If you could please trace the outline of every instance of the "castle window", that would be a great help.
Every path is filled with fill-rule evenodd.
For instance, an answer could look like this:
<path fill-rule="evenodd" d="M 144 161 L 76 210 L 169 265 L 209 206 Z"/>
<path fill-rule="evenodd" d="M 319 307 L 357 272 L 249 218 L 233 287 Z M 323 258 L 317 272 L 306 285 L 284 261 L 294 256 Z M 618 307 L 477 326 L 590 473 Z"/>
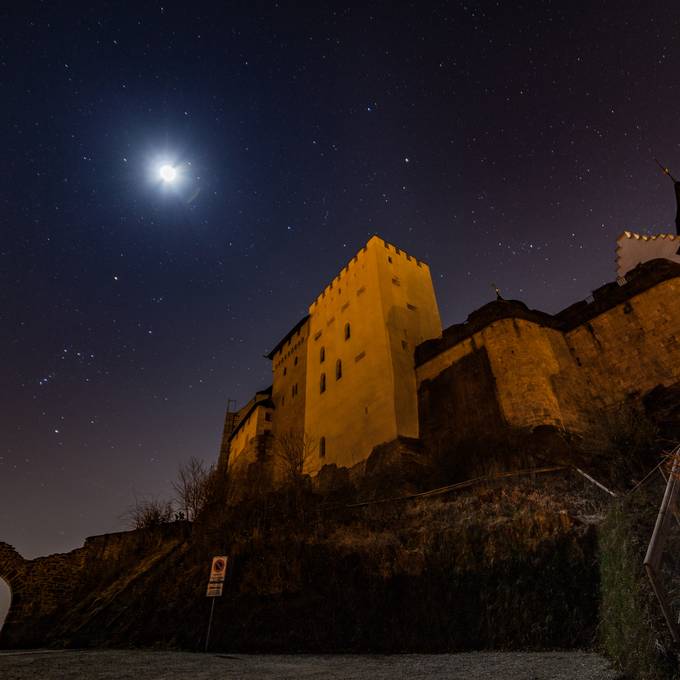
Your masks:
<path fill-rule="evenodd" d="M 264 416 L 265 421 L 270 422 L 272 421 L 271 413 L 267 412 L 266 414 L 265 412 L 265 418 Z"/>
<path fill-rule="evenodd" d="M 319 447 L 319 456 L 320 458 L 324 458 L 326 454 L 326 440 L 325 436 L 320 438 Z"/>
<path fill-rule="evenodd" d="M 362 352 L 355 356 L 355 362 L 357 362 L 364 358 L 365 356 L 365 351 L 362 351 Z"/>
<path fill-rule="evenodd" d="M 283 372 L 284 377 L 287 373 L 287 367 L 284 367 Z"/>
<path fill-rule="evenodd" d="M 319 358 L 320 356 L 320 363 L 323 363 L 325 360 L 325 347 L 322 346 L 320 349 Z"/>
<path fill-rule="evenodd" d="M 351 333 L 350 324 L 351 323 L 347 322 L 344 329 L 344 334 L 345 340 L 347 340 L 351 337 Z"/>
<path fill-rule="evenodd" d="M 408 343 L 404 340 L 402 340 L 401 342 L 403 350 L 408 350 Z"/>
<path fill-rule="evenodd" d="M 294 359 L 294 365 L 297 365 L 298 363 L 298 359 L 297 355 Z"/>
<path fill-rule="evenodd" d="M 388 256 L 388 262 L 391 263 L 392 263 L 392 257 L 390 256 Z"/>
<path fill-rule="evenodd" d="M 409 303 L 407 303 L 407 308 L 412 311 L 416 311 L 417 309 L 417 307 L 416 306 Z"/>
<path fill-rule="evenodd" d="M 285 404 L 285 396 L 282 396 L 281 399 L 281 406 L 284 406 Z"/>
<path fill-rule="evenodd" d="M 400 281 L 398 277 L 394 277 L 393 279 L 392 277 L 392 283 L 397 286 L 400 286 Z"/>
<path fill-rule="evenodd" d="M 314 339 L 315 341 L 319 339 L 321 337 L 322 333 L 321 329 L 320 331 L 319 331 L 315 334 Z"/>
<path fill-rule="evenodd" d="M 320 377 L 320 393 L 324 393 L 326 389 L 326 374 L 322 373 Z"/>
<path fill-rule="evenodd" d="M 342 376 L 342 362 L 339 358 L 336 362 L 336 380 L 339 380 Z"/>
<path fill-rule="evenodd" d="M 365 292 L 365 287 L 363 286 L 359 288 L 357 292 L 357 296 Z"/>
<path fill-rule="evenodd" d="M 349 302 L 347 302 L 341 307 L 341 311 L 343 311 L 348 308 L 349 304 Z"/>

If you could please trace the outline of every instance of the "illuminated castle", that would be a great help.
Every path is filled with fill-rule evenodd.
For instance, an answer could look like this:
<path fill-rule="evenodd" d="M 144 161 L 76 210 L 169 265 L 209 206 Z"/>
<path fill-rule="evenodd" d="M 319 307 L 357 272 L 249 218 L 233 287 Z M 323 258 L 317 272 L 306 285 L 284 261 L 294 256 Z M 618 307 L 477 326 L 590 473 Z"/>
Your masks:
<path fill-rule="evenodd" d="M 465 323 L 442 329 L 429 269 L 425 263 L 374 235 L 310 305 L 309 312 L 278 343 L 268 355 L 272 362 L 273 386 L 257 393 L 241 410 L 227 413 L 221 456 L 233 471 L 246 471 L 256 464 L 270 463 L 271 474 L 276 477 L 276 446 L 293 436 L 307 472 L 314 473 L 329 463 L 351 468 L 366 461 L 376 446 L 402 438 L 419 439 L 424 450 L 455 450 L 455 441 L 485 442 L 510 430 L 531 431 L 539 425 L 583 433 L 602 410 L 657 387 L 680 382 L 680 265 L 676 237 L 640 238 L 625 233 L 619 240 L 619 278 L 586 298 L 555 315 L 529 309 L 521 302 L 498 299 L 471 313 Z M 633 244 L 648 244 L 637 251 Z"/>
<path fill-rule="evenodd" d="M 414 352 L 418 344 L 441 335 L 441 323 L 429 269 L 426 264 L 374 235 L 309 306 L 309 313 L 285 335 L 267 356 L 272 360 L 273 380 L 271 388 L 260 393 L 236 414 L 228 414 L 223 452 L 229 456 L 229 465 L 238 467 L 251 463 L 257 455 L 264 456 L 268 432 L 274 441 L 292 432 L 304 432 L 305 444 L 317 456 L 316 467 L 328 463 L 351 467 L 367 458 L 374 446 L 400 436 L 417 437 L 419 428 Z"/>

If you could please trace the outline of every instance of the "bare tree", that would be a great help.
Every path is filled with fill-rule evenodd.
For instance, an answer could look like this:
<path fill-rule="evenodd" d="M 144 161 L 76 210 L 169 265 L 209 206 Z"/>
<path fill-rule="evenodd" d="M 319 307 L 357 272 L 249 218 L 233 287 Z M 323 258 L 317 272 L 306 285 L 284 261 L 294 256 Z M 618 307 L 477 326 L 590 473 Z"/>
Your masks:
<path fill-rule="evenodd" d="M 171 522 L 174 516 L 174 509 L 171 501 L 162 501 L 155 499 L 144 499 L 142 500 L 136 500 L 134 506 L 133 504 L 123 516 L 123 518 L 131 529 L 141 529 L 159 526 Z"/>
<path fill-rule="evenodd" d="M 314 441 L 304 431 L 295 429 L 282 432 L 277 435 L 274 445 L 274 454 L 283 474 L 284 480 L 294 486 L 300 485 L 305 474 L 313 471 L 310 467 L 310 463 L 316 449 Z"/>
<path fill-rule="evenodd" d="M 178 471 L 177 480 L 171 484 L 177 496 L 177 502 L 186 519 L 193 521 L 205 506 L 208 499 L 209 485 L 213 472 L 213 468 L 206 465 L 205 462 L 195 457 L 191 457 L 189 461 L 180 465 Z"/>

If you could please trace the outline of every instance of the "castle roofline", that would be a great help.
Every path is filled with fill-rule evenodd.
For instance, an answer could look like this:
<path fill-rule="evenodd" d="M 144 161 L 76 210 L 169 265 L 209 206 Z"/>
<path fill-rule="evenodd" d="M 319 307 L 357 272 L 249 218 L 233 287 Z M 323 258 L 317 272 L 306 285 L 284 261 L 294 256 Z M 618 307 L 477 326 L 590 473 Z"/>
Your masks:
<path fill-rule="evenodd" d="M 660 258 L 642 263 L 616 281 L 605 284 L 592 292 L 591 296 L 570 306 L 554 315 L 527 307 L 523 302 L 515 300 L 495 300 L 472 312 L 464 323 L 452 325 L 443 331 L 442 337 L 428 340 L 416 347 L 415 354 L 415 365 L 420 366 L 447 349 L 474 335 L 493 323 L 503 319 L 522 319 L 531 321 L 537 324 L 564 332 L 568 332 L 644 291 L 670 279 L 680 277 L 680 265 L 669 260 Z"/>
<path fill-rule="evenodd" d="M 340 284 L 342 276 L 347 273 L 352 265 L 357 262 L 359 257 L 368 250 L 369 247 L 382 247 L 388 251 L 391 255 L 404 256 L 407 260 L 411 260 L 419 267 L 424 267 L 429 270 L 429 265 L 424 261 L 417 258 L 406 251 L 390 243 L 375 233 L 366 243 L 340 270 L 339 272 L 323 290 L 312 302 L 309 309 L 311 314 L 316 304 L 330 292 L 336 284 Z"/>
<path fill-rule="evenodd" d="M 630 241 L 638 241 L 652 244 L 656 242 L 676 242 L 680 245 L 680 235 L 668 233 L 656 234 L 641 234 L 627 230 L 625 230 L 617 237 L 616 244 L 616 268 L 618 272 L 622 274 L 627 272 L 621 271 L 623 266 L 625 244 Z"/>
<path fill-rule="evenodd" d="M 629 231 L 622 232 L 617 239 L 618 242 L 624 239 L 631 239 L 647 241 L 652 241 L 659 239 L 680 240 L 680 235 L 670 234 L 662 233 L 664 234 L 657 234 L 647 235 Z"/>
<path fill-rule="evenodd" d="M 231 442 L 232 440 L 240 430 L 249 417 L 256 409 L 261 407 L 266 408 L 275 408 L 274 402 L 270 398 L 262 400 L 255 401 L 248 410 L 241 418 L 236 426 L 230 434 L 227 441 Z"/>
<path fill-rule="evenodd" d="M 310 318 L 309 315 L 306 315 L 285 335 L 269 353 L 264 356 L 272 361 L 273 358 L 296 332 L 298 332 L 305 322 Z"/>

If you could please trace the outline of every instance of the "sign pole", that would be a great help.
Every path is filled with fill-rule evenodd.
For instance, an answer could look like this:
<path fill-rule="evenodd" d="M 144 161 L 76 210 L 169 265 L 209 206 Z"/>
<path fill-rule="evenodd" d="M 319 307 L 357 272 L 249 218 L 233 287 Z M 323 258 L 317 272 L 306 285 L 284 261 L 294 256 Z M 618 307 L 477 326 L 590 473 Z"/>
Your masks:
<path fill-rule="evenodd" d="M 211 606 L 208 625 L 204 652 L 207 653 L 209 644 L 211 629 L 212 622 L 215 603 L 215 599 L 214 596 L 211 600 Z"/>
<path fill-rule="evenodd" d="M 206 635 L 204 652 L 208 651 L 215 604 L 215 598 L 222 596 L 228 561 L 228 556 L 217 556 L 213 557 L 212 561 L 210 577 L 206 592 L 206 596 L 212 599 L 211 605 L 207 631 Z"/>

